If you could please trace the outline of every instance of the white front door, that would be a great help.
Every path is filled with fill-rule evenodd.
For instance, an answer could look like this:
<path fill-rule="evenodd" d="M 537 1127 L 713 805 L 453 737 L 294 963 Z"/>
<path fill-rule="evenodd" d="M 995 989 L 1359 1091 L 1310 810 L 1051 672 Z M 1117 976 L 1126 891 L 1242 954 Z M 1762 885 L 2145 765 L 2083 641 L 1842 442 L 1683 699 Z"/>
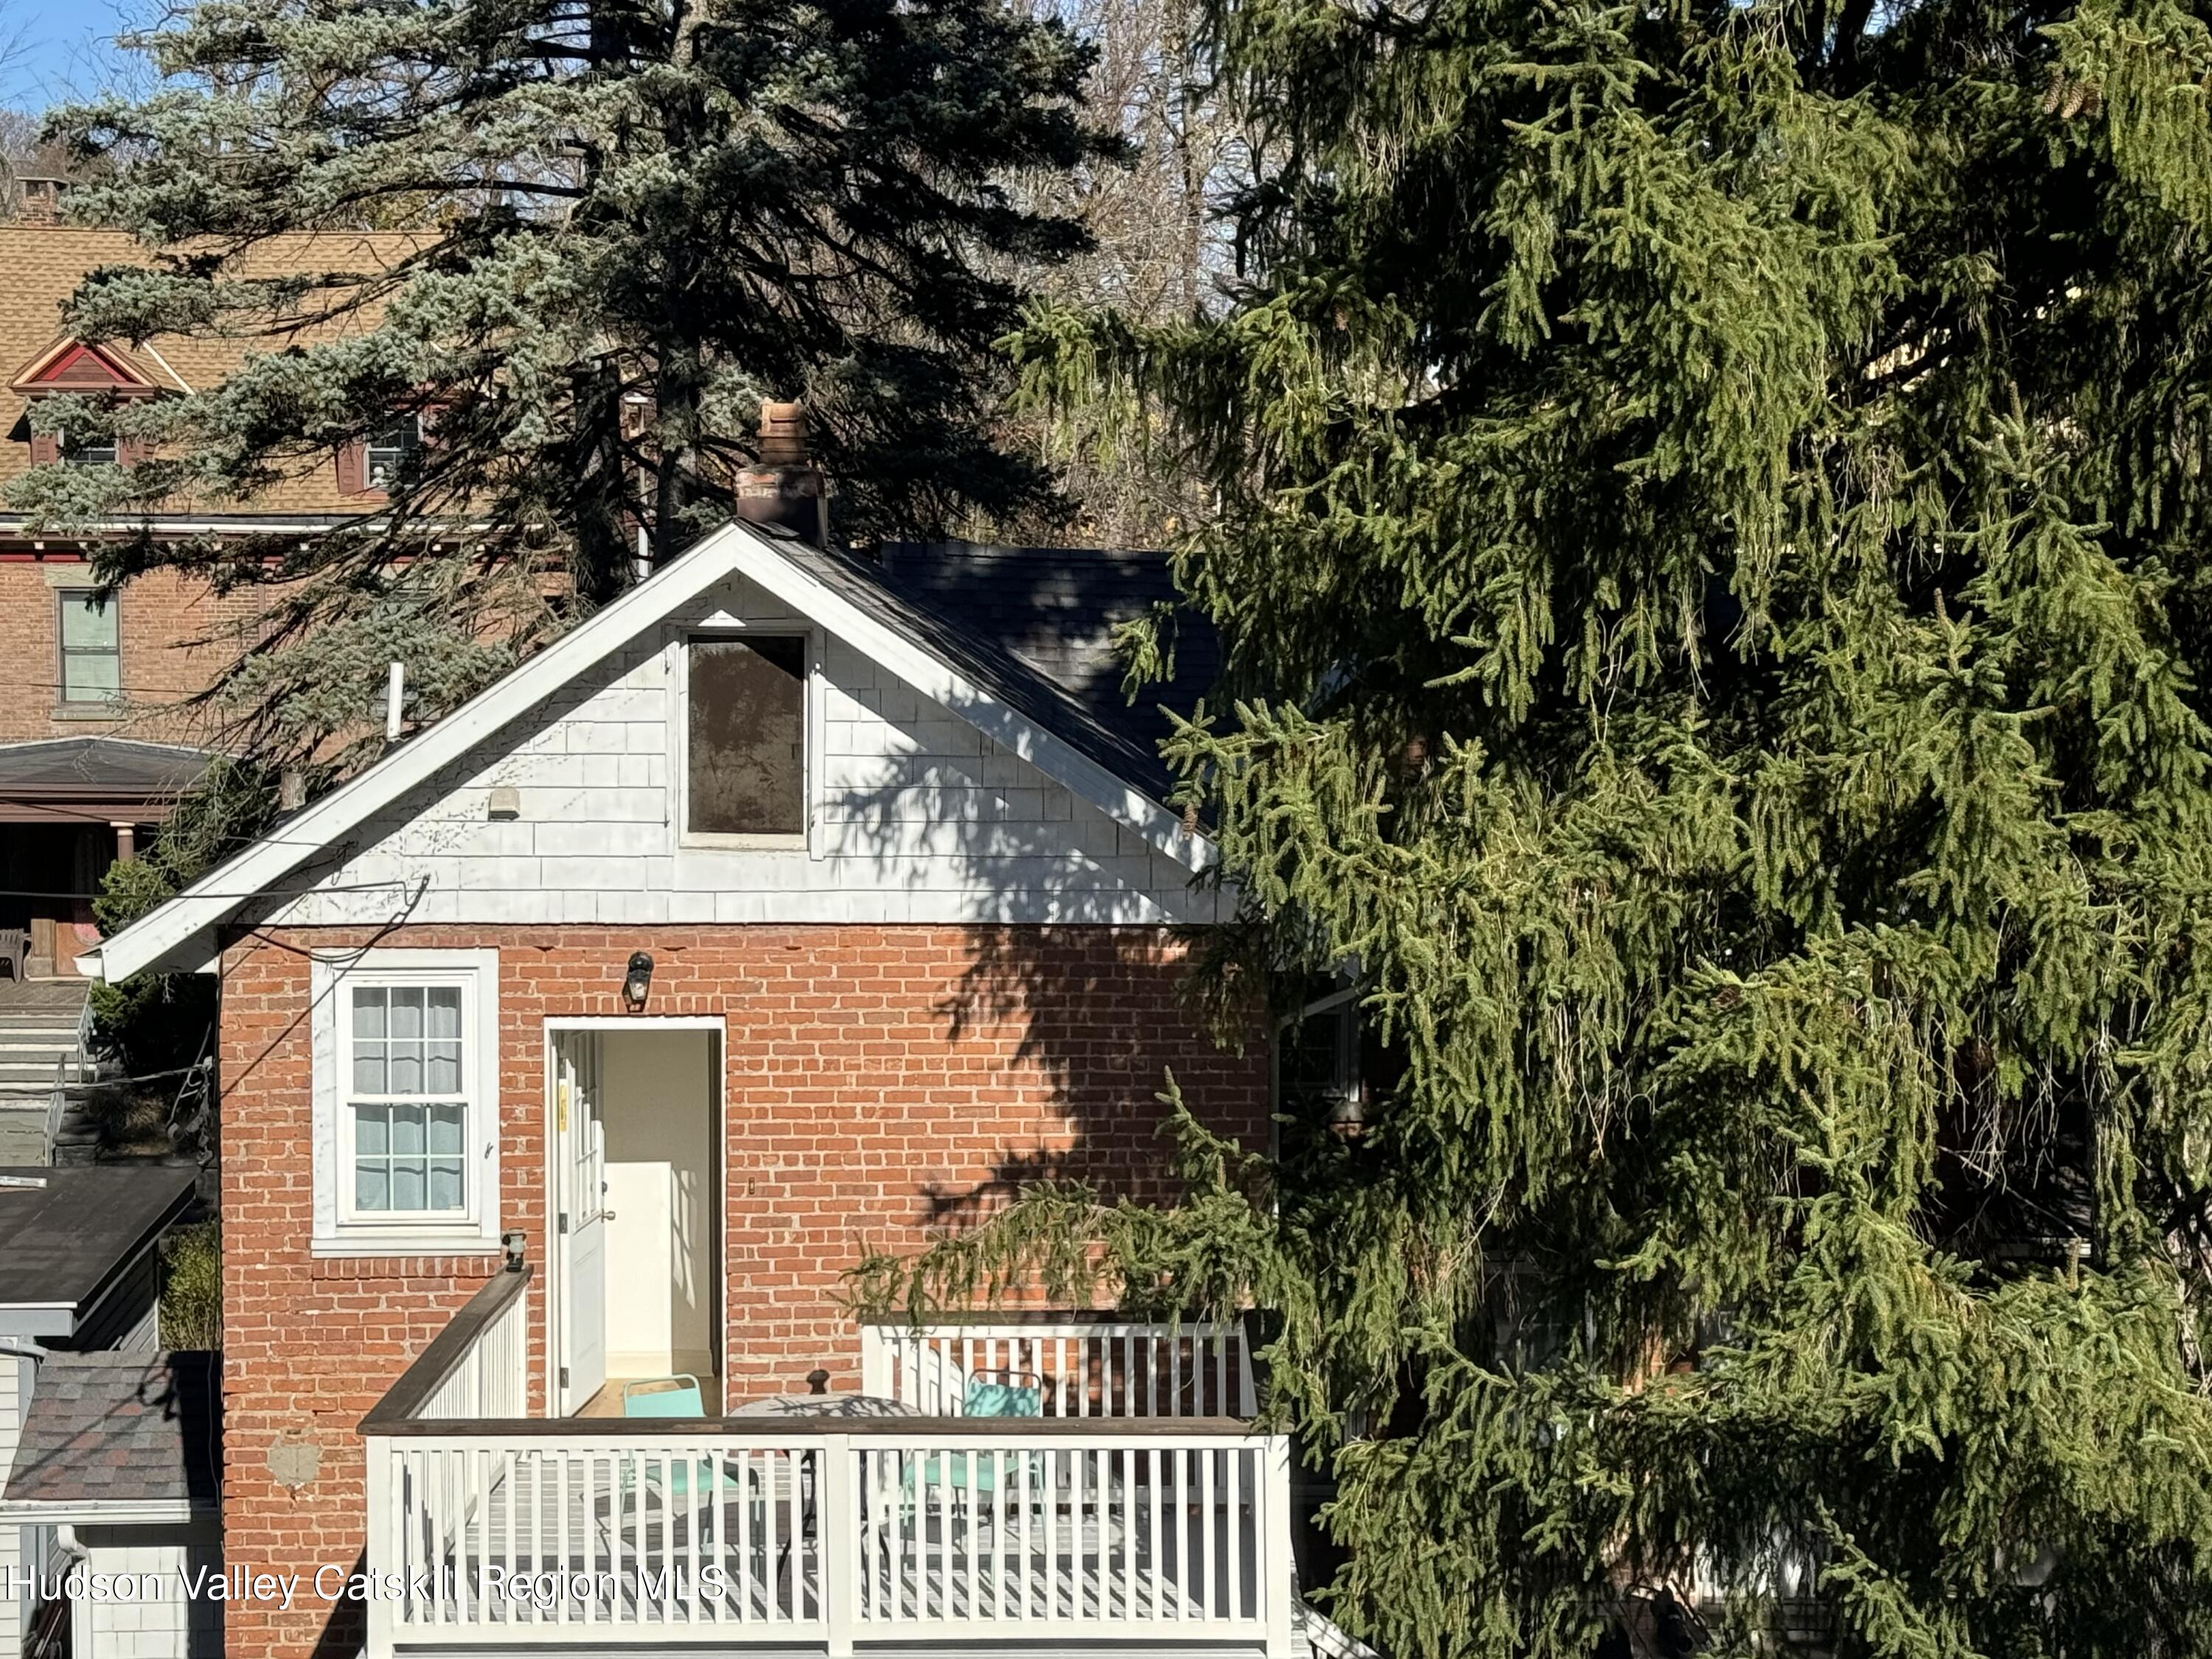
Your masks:
<path fill-rule="evenodd" d="M 559 1410 L 564 1416 L 576 1412 L 605 1385 L 606 1368 L 606 1221 L 604 1130 L 600 1116 L 602 1041 L 597 1032 L 574 1031 L 556 1034 L 554 1040 L 556 1241 L 559 1251 L 560 1339 L 556 1360 Z"/>

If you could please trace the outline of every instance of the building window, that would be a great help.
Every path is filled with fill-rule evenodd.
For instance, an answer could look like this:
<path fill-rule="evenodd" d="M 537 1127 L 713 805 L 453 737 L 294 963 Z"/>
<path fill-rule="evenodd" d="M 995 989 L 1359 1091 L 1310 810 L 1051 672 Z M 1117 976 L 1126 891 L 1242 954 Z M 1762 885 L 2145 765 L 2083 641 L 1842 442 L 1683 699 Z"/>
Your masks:
<path fill-rule="evenodd" d="M 807 642 L 803 635 L 747 636 L 740 638 L 696 638 L 688 644 L 684 829 L 687 837 L 783 843 L 805 836 Z"/>
<path fill-rule="evenodd" d="M 103 599 L 92 591 L 63 592 L 59 597 L 60 700 L 66 704 L 113 702 L 122 698 L 119 641 L 119 599 L 114 596 Z"/>
<path fill-rule="evenodd" d="M 393 486 L 407 459 L 420 444 L 420 422 L 418 416 L 408 413 L 368 439 L 364 450 L 365 482 L 367 489 L 388 491 Z"/>
<path fill-rule="evenodd" d="M 73 440 L 64 437 L 62 445 L 63 457 L 67 465 L 76 466 L 105 466 L 116 465 L 118 459 L 118 442 L 112 437 L 98 439 Z"/>
<path fill-rule="evenodd" d="M 465 1215 L 465 1136 L 469 1103 L 465 1087 L 464 991 L 459 984 L 356 987 L 350 995 L 349 1126 L 351 1209 L 356 1215 Z"/>
<path fill-rule="evenodd" d="M 379 950 L 319 955 L 313 965 L 314 1173 L 313 1248 L 322 1255 L 473 1252 L 498 1248 L 496 951 Z"/>

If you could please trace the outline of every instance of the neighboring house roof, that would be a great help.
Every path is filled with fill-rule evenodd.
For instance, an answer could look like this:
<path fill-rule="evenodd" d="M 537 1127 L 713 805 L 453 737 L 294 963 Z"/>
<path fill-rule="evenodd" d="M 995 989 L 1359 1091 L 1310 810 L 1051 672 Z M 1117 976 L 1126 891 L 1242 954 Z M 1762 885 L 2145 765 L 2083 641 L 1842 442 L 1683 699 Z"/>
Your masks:
<path fill-rule="evenodd" d="M 1162 803 L 1159 763 L 1139 744 L 1107 727 L 1074 696 L 1006 651 L 971 636 L 896 592 L 866 562 L 734 523 L 715 532 L 464 705 L 78 961 L 82 971 L 114 981 L 151 968 L 204 967 L 212 954 L 210 932 L 322 850 L 534 709 L 635 638 L 733 576 L 749 581 L 854 648 L 1191 872 L 1212 862 L 1212 844 Z"/>
<path fill-rule="evenodd" d="M 75 374 L 56 382 L 51 375 L 80 345 L 64 329 L 63 307 L 88 276 L 103 265 L 153 265 L 154 257 L 129 234 L 119 230 L 42 225 L 0 227 L 0 368 L 11 370 L 10 406 L 0 416 L 0 431 L 15 433 L 17 441 L 0 443 L 0 485 L 27 471 L 31 464 L 25 423 L 26 392 L 143 387 L 169 392 L 217 386 L 252 355 L 280 351 L 288 343 L 284 338 L 161 336 L 142 342 L 102 342 L 91 356 L 106 361 L 122 374 Z M 279 236 L 255 245 L 237 269 L 253 277 L 375 269 L 394 264 L 420 244 L 406 233 L 332 233 Z M 249 505 L 252 514 L 347 514 L 361 511 L 360 500 L 338 491 L 335 455 L 258 496 Z M 367 328 L 369 319 L 355 317 L 301 332 L 302 343 Z M 197 524 L 208 515 L 178 508 Z M 237 503 L 225 503 L 224 514 L 237 514 Z"/>
<path fill-rule="evenodd" d="M 1150 751 L 1169 732 L 1162 705 L 1187 712 L 1218 678 L 1219 644 L 1209 621 L 1182 605 L 1166 553 L 1154 550 L 991 546 L 961 543 L 889 543 L 877 550 L 884 581 L 895 592 L 969 636 L 988 639 L 1067 690 L 1101 722 Z M 1165 683 L 1144 685 L 1133 701 L 1124 690 L 1125 667 L 1112 642 L 1115 629 L 1162 608 L 1172 608 L 1173 678 Z"/>
<path fill-rule="evenodd" d="M 222 1434 L 220 1356 L 203 1352 L 138 1353 L 106 1352 L 50 1354 L 40 1361 L 4 1496 L 6 1509 L 29 1504 L 95 1517 L 123 1510 L 189 1511 L 216 1509 L 219 1502 Z"/>
<path fill-rule="evenodd" d="M 0 803 L 27 803 L 43 800 L 155 800 L 174 798 L 198 779 L 210 763 L 209 752 L 193 748 L 107 737 L 78 737 L 0 745 Z"/>
<path fill-rule="evenodd" d="M 0 1169 L 0 1175 L 44 1182 L 40 1187 L 0 1187 L 0 1325 L 9 1323 L 8 1310 L 37 1310 L 51 1316 L 39 1324 L 49 1334 L 64 1334 L 191 1206 L 197 1181 L 196 1170 L 147 1165 Z"/>

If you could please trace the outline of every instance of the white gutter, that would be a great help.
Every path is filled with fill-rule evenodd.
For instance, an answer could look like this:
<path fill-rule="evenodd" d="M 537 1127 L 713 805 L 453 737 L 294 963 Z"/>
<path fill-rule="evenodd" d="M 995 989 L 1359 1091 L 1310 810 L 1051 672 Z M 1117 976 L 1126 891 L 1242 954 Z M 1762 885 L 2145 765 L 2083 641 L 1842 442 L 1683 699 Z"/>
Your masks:
<path fill-rule="evenodd" d="M 216 1508 L 216 1504 L 176 1499 L 45 1500 L 31 1499 L 0 1499 L 0 1516 L 14 1518 L 24 1523 L 68 1526 L 123 1524 L 154 1524 L 186 1522 Z"/>

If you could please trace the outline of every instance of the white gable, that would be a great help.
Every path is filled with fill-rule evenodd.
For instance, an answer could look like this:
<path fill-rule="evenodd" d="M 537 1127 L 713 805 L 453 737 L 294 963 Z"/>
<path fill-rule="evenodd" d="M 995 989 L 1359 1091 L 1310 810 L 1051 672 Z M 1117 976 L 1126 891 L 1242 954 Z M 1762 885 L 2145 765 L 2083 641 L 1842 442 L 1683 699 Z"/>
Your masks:
<path fill-rule="evenodd" d="M 1151 922 L 1218 918 L 1225 901 L 1188 883 L 1214 862 L 1212 842 L 1084 749 L 1016 705 L 1031 694 L 992 684 L 919 639 L 837 556 L 780 544 L 754 527 L 734 523 L 714 533 L 473 699 L 77 961 L 80 972 L 114 980 L 149 969 L 210 965 L 216 928 L 244 915 L 258 922 L 670 921 L 1040 921 Z M 681 644 L 697 632 L 804 627 L 811 638 L 809 832 L 803 845 L 752 851 L 690 845 L 677 829 Z"/>
<path fill-rule="evenodd" d="M 750 582 L 734 578 L 703 593 L 422 786 L 367 818 L 346 838 L 357 850 L 302 872 L 292 885 L 311 891 L 264 913 L 270 923 L 304 925 L 392 921 L 498 923 L 1174 921 L 1213 919 L 1214 896 L 1193 889 L 1190 870 L 844 641 L 816 627 Z M 812 633 L 808 729 L 810 828 L 805 848 L 761 850 L 687 845 L 681 827 L 681 650 L 696 633 L 745 629 Z M 495 789 L 513 806 L 512 820 L 491 817 Z"/>

